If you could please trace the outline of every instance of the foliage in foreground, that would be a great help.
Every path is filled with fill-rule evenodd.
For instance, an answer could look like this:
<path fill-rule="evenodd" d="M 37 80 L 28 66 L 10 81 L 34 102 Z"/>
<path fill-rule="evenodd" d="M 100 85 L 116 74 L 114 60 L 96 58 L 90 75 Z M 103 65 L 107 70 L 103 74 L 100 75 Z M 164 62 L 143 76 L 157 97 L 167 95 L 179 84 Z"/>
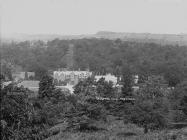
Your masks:
<path fill-rule="evenodd" d="M 62 113 L 64 112 L 64 105 L 65 95 L 59 90 L 55 90 L 54 88 L 50 94 L 50 96 L 46 96 L 49 98 L 39 98 L 29 99 L 25 93 L 28 90 L 24 90 L 19 88 L 14 85 L 13 85 L 3 88 L 1 85 L 1 133 L 1 137 L 3 140 L 12 139 L 24 140 L 26 139 L 30 140 L 35 139 L 40 140 L 46 138 L 50 135 L 51 135 L 48 129 L 52 126 L 57 122 L 58 122 L 58 119 L 62 117 Z"/>
<path fill-rule="evenodd" d="M 101 91 L 103 88 L 103 84 L 100 84 L 99 87 L 95 85 L 97 85 L 97 83 L 91 78 L 86 79 L 88 80 L 82 81 L 75 87 L 75 92 L 74 108 L 68 112 L 67 111 L 68 123 L 68 128 L 70 128 L 72 130 L 78 130 L 82 131 L 87 130 L 94 130 L 98 129 L 96 125 L 94 125 L 98 123 L 96 122 L 101 122 L 106 120 L 106 111 L 103 105 L 98 102 L 95 98 L 96 95 L 95 90 L 97 90 Z M 104 82 L 103 80 L 101 81 L 97 81 L 100 82 Z"/>
<path fill-rule="evenodd" d="M 50 137 L 47 139 L 45 140 L 91 140 L 111 140 L 109 139 L 116 140 L 160 140 L 174 140 L 172 139 L 179 140 L 185 140 L 187 137 L 187 136 L 185 133 L 185 129 L 175 130 L 169 130 L 155 131 L 148 133 L 144 134 L 143 129 L 133 124 L 124 124 L 123 121 L 114 119 L 111 119 L 109 122 L 105 123 L 104 128 L 104 130 L 96 131 L 85 131 L 87 132 L 81 131 L 82 132 L 78 131 L 71 132 L 73 131 L 64 132 L 60 133 L 57 135 Z"/>
<path fill-rule="evenodd" d="M 1 122 L 1 136 L 3 140 L 10 139 L 20 139 L 20 140 L 37 138 L 37 139 L 41 138 L 40 139 L 45 137 L 45 133 L 43 133 L 45 130 L 45 125 L 47 125 L 48 124 L 47 119 L 45 116 L 45 114 L 41 114 L 41 112 L 36 112 L 38 111 L 33 110 L 33 105 L 28 102 L 28 98 L 23 95 L 8 95 L 4 94 L 6 95 L 1 96 Z"/>
<path fill-rule="evenodd" d="M 187 81 L 183 81 L 182 83 L 178 84 L 174 90 L 172 92 L 169 98 L 170 100 L 172 109 L 174 113 L 174 121 L 187 121 L 186 119 L 187 117 Z"/>
<path fill-rule="evenodd" d="M 147 133 L 150 128 L 150 130 L 161 129 L 166 128 L 168 126 L 169 118 L 169 102 L 167 98 L 167 91 L 165 87 L 160 87 L 160 84 L 154 81 L 148 81 L 137 93 L 136 97 L 135 95 L 136 100 L 134 104 L 130 109 L 130 111 L 129 120 L 134 123 L 144 128 L 144 132 Z"/>
<path fill-rule="evenodd" d="M 110 114 L 119 114 L 123 116 L 123 121 L 120 120 L 120 123 L 123 123 L 125 119 L 128 122 L 132 122 L 144 128 L 144 132 L 147 132 L 149 130 L 162 129 L 167 127 L 168 122 L 169 106 L 168 108 L 169 103 L 167 99 L 168 95 L 168 90 L 153 81 L 146 84 L 135 94 L 130 96 L 135 96 L 136 100 L 134 104 L 114 103 L 102 103 L 96 100 L 95 101 L 95 96 L 99 94 L 100 96 L 113 97 L 114 91 L 110 83 L 105 82 L 103 78 L 97 82 L 93 81 L 93 79 L 88 79 L 79 83 L 76 87 L 75 91 L 75 95 L 71 95 L 67 96 L 59 90 L 53 88 L 53 84 L 51 81 L 50 77 L 46 77 L 41 81 L 40 88 L 40 92 L 42 96 L 36 99 L 32 100 L 23 95 L 7 95 L 7 92 L 14 92 L 10 89 L 5 88 L 6 90 L 2 89 L 3 93 L 1 97 L 1 101 L 3 106 L 1 110 L 1 128 L 4 139 L 42 139 L 46 138 L 50 135 L 48 129 L 60 122 L 67 122 L 67 126 L 66 133 L 70 130 L 76 130 L 75 133 L 80 133 L 89 130 L 95 131 L 92 133 L 99 133 L 99 131 L 104 132 L 108 131 L 109 127 L 100 127 L 101 124 L 105 124 L 105 125 L 109 123 L 107 117 Z M 180 108 L 185 112 L 185 96 L 178 96 L 181 97 L 177 101 L 176 106 Z M 185 87 L 182 90 L 183 95 L 185 95 Z M 108 137 L 108 133 L 107 136 L 103 135 L 104 139 Z M 181 88 L 175 90 L 179 92 Z M 120 127 L 119 123 L 116 127 Z M 129 83 L 128 85 L 125 87 L 129 87 Z M 128 90 L 129 93 L 132 90 Z M 120 133 L 126 133 L 125 131 Z M 94 140 L 95 136 L 92 137 Z M 114 108 L 116 108 L 114 113 Z"/>

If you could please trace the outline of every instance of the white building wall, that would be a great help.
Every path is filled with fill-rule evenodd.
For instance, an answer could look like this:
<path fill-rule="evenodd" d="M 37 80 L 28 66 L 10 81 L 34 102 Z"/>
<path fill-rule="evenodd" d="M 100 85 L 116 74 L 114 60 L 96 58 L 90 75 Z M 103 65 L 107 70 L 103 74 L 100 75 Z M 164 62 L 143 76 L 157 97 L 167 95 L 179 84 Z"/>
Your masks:
<path fill-rule="evenodd" d="M 114 85 L 118 84 L 117 83 L 117 77 L 113 75 L 109 74 L 105 75 L 101 75 L 97 76 L 97 74 L 95 77 L 96 81 L 97 81 L 102 78 L 106 79 L 105 80 L 105 81 L 110 82 L 110 80 L 113 84 Z"/>
<path fill-rule="evenodd" d="M 91 76 L 92 74 L 92 72 L 86 71 L 54 71 L 53 74 L 53 78 L 59 81 L 62 81 L 69 80 L 69 82 L 78 83 L 77 81 L 81 79 L 85 79 Z"/>

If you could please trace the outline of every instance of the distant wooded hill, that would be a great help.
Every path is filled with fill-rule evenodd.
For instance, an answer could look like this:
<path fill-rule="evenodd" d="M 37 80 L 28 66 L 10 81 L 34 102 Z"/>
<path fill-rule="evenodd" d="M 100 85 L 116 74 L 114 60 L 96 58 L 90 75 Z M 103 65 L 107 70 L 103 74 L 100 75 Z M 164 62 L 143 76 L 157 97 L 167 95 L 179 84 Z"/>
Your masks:
<path fill-rule="evenodd" d="M 114 40 L 115 39 L 120 39 L 124 41 L 131 41 L 142 42 L 153 43 L 157 43 L 163 45 L 187 45 L 187 34 L 160 34 L 142 33 L 131 33 L 115 32 L 101 31 L 95 34 L 85 35 L 67 35 L 49 34 L 38 34 L 34 35 L 22 34 L 16 34 L 2 37 L 2 40 L 7 42 L 8 41 L 16 41 L 35 40 L 40 40 L 47 41 L 52 40 L 57 38 L 59 39 L 63 39 L 67 40 L 74 39 L 93 38 L 102 38 Z"/>

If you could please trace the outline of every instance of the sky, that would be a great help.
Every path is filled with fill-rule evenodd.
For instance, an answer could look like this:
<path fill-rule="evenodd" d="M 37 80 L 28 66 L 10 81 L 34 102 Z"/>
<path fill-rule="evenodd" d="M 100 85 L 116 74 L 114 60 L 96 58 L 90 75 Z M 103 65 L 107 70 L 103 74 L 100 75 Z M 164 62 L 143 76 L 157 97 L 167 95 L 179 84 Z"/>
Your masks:
<path fill-rule="evenodd" d="M 17 33 L 34 34 L 57 34 L 68 35 L 89 34 L 93 34 L 99 31 L 127 32 L 142 33 L 159 33 L 176 34 L 187 33 L 187 0 L 1 0 L 0 11 L 0 27 L 2 35 L 9 34 Z"/>

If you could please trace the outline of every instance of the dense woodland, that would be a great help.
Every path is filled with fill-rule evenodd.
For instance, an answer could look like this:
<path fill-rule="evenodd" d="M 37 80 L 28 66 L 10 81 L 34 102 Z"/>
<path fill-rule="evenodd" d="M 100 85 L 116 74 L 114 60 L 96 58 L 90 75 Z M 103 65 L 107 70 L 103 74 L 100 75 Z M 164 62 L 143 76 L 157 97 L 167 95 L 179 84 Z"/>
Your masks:
<path fill-rule="evenodd" d="M 183 81 L 187 76 L 187 46 L 175 46 L 169 45 L 163 46 L 159 44 L 149 43 L 123 42 L 119 39 L 115 40 L 101 39 L 91 39 L 65 40 L 56 39 L 48 42 L 46 44 L 41 41 L 35 41 L 33 44 L 28 41 L 22 42 L 17 43 L 13 42 L 10 44 L 3 44 L 0 48 L 1 55 L 1 59 L 5 61 L 5 65 L 10 64 L 11 66 L 3 66 L 2 71 L 8 72 L 7 68 L 12 66 L 16 70 L 16 67 L 21 67 L 22 70 L 28 71 L 32 71 L 36 72 L 37 77 L 41 79 L 41 74 L 50 70 L 56 70 L 59 68 L 66 68 L 72 61 L 68 56 L 72 54 L 73 62 L 71 69 L 77 70 L 79 69 L 84 70 L 88 69 L 93 72 L 97 74 L 102 74 L 111 73 L 117 75 L 122 75 L 127 70 L 131 71 L 131 73 L 141 75 L 163 75 L 168 82 L 170 86 L 174 86 L 181 81 Z M 69 48 L 70 43 L 74 45 L 73 52 Z"/>
<path fill-rule="evenodd" d="M 162 87 L 161 84 L 154 80 L 146 81 L 143 86 L 137 92 L 133 92 L 132 87 L 128 82 L 123 82 L 123 91 L 119 94 L 117 94 L 116 90 L 109 81 L 109 83 L 102 79 L 97 82 L 92 78 L 89 78 L 77 84 L 73 95 L 55 88 L 52 77 L 47 75 L 42 77 L 39 86 L 39 97 L 29 98 L 27 97 L 28 89 L 20 88 L 13 84 L 11 84 L 5 87 L 2 87 L 2 83 L 5 77 L 1 76 L 1 120 L 1 139 L 6 140 L 12 139 L 21 140 L 27 139 L 32 140 L 36 139 L 39 140 L 45 139 L 50 137 L 55 140 L 62 139 L 75 139 L 72 135 L 77 135 L 76 137 L 87 139 L 91 138 L 96 139 L 106 140 L 112 137 L 116 139 L 122 139 L 127 136 L 118 136 L 117 133 L 124 133 L 124 135 L 129 135 L 131 134 L 136 136 L 135 138 L 140 137 L 136 133 L 137 129 L 141 135 L 145 134 L 142 140 L 150 138 L 153 139 L 169 140 L 174 137 L 179 139 L 185 135 L 185 133 L 168 134 L 172 128 L 176 128 L 182 131 L 180 128 L 186 126 L 187 110 L 187 97 L 186 93 L 187 87 L 187 82 L 185 81 L 180 84 L 178 84 L 174 90 L 168 90 L 167 87 Z M 99 100 L 95 98 L 98 97 L 106 97 L 119 99 L 120 96 L 124 98 L 129 97 L 136 99 L 134 100 L 125 101 L 119 100 Z M 129 124 L 133 124 L 135 128 L 127 128 L 124 130 L 125 126 L 129 126 Z M 178 124 L 178 121 L 180 125 L 172 125 L 174 124 Z M 156 131 L 158 134 L 153 135 Z M 115 128 L 116 124 L 118 129 Z"/>
<path fill-rule="evenodd" d="M 148 43 L 124 42 L 118 39 L 114 41 L 110 40 L 102 39 L 60 40 L 57 39 L 46 43 L 39 41 L 35 42 L 34 45 L 29 42 L 24 42 L 7 44 L 3 44 L 0 49 L 1 53 L 1 64 L 2 68 L 1 75 L 1 117 L 1 138 L 5 140 L 9 139 L 22 140 L 26 139 L 31 140 L 40 140 L 52 137 L 51 139 L 98 139 L 102 140 L 113 139 L 126 139 L 127 135 L 134 136 L 135 140 L 141 135 L 141 139 L 159 139 L 161 140 L 180 139 L 187 134 L 182 134 L 182 130 L 179 128 L 180 133 L 169 135 L 170 130 L 179 124 L 185 127 L 187 120 L 187 80 L 187 46 L 162 46 L 158 44 Z M 80 69 L 85 70 L 88 68 L 96 74 L 102 74 L 111 73 L 122 77 L 121 84 L 123 90 L 119 93 L 117 89 L 103 79 L 96 82 L 92 77 L 78 83 L 75 87 L 73 95 L 55 88 L 52 77 L 48 75 L 48 71 L 56 70 L 63 67 L 67 67 L 75 70 Z M 11 80 L 11 73 L 18 70 L 34 71 L 39 81 L 40 79 L 38 97 L 28 98 L 27 93 L 32 91 L 23 88 L 17 87 L 14 83 L 4 87 L 3 82 L 7 80 L 6 77 Z M 132 76 L 137 73 L 140 77 L 140 89 L 135 92 L 132 90 L 133 82 Z M 133 98 L 134 100 L 125 101 L 119 100 L 97 100 L 96 97 L 102 97 L 119 99 L 120 98 Z M 164 76 L 164 79 L 158 79 L 156 75 Z M 74 44 L 73 50 L 69 48 L 69 44 Z M 146 76 L 155 76 L 155 78 L 147 79 Z M 174 88 L 168 88 L 168 85 Z M 131 129 L 133 125 L 135 129 Z M 129 140 L 132 140 L 130 136 Z"/>

